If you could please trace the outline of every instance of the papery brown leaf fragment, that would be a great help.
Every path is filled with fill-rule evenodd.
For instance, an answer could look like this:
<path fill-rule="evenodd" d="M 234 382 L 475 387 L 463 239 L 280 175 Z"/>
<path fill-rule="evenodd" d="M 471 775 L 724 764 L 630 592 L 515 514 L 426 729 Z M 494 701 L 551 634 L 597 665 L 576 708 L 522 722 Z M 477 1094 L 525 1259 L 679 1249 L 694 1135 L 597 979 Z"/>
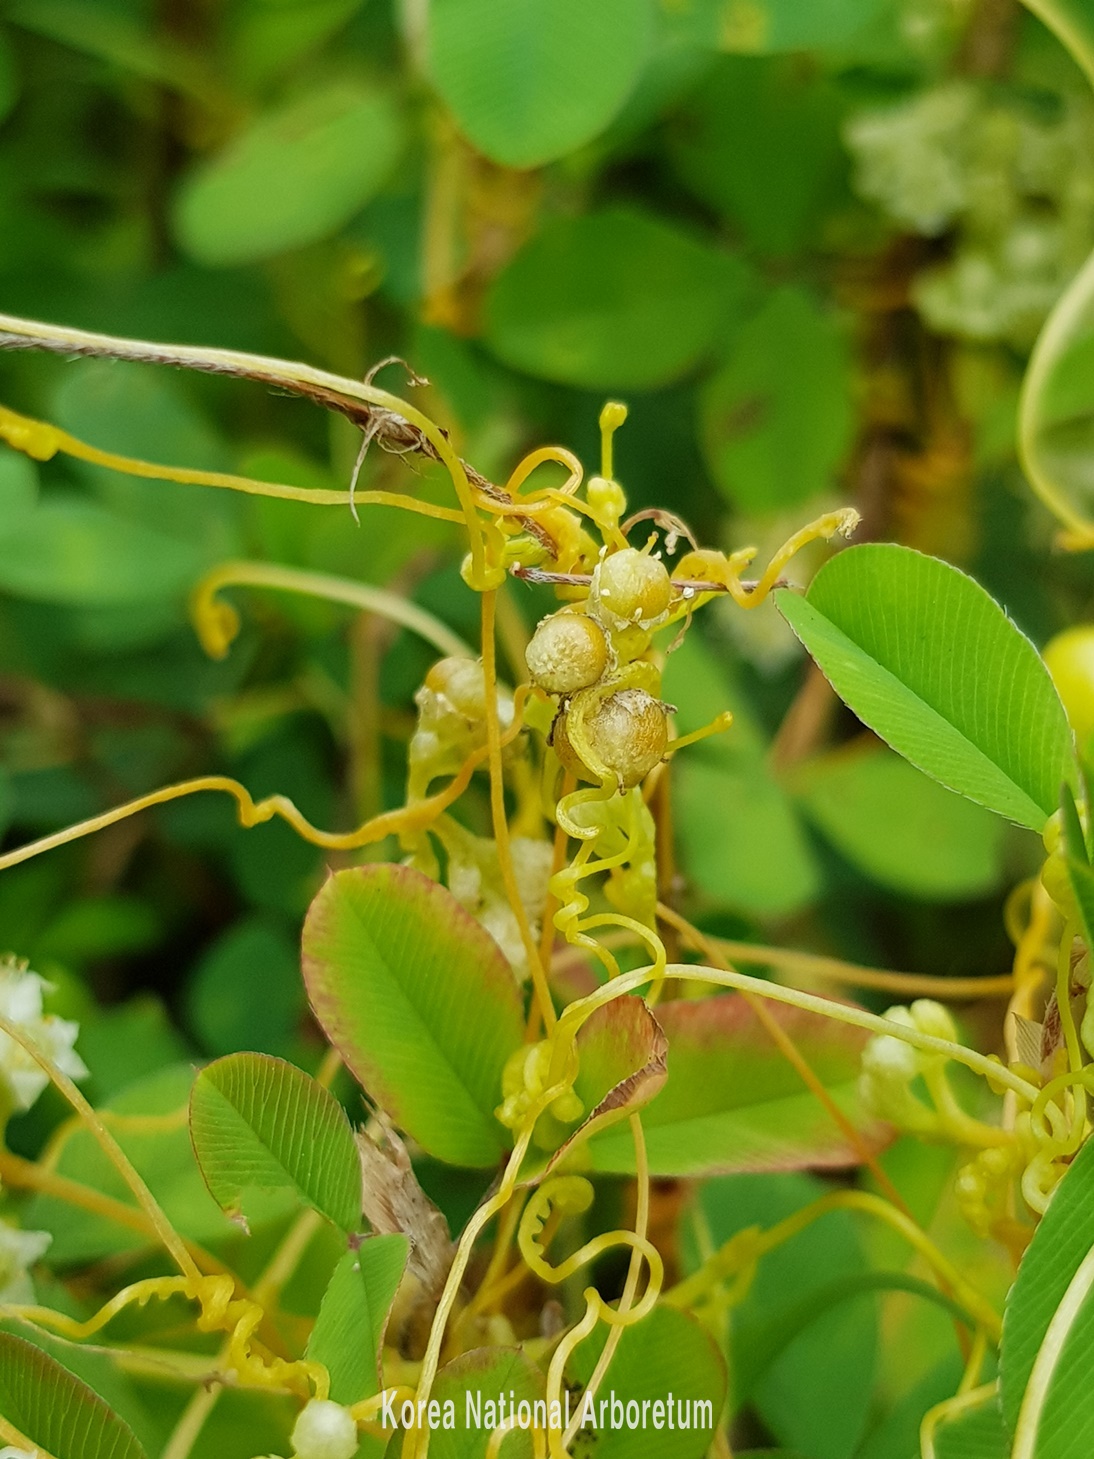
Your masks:
<path fill-rule="evenodd" d="M 357 1131 L 356 1140 L 361 1161 L 363 1213 L 377 1234 L 404 1234 L 410 1241 L 408 1270 L 420 1283 L 426 1296 L 436 1299 L 444 1285 L 455 1253 L 446 1218 L 424 1192 L 414 1171 L 406 1146 L 384 1115 L 378 1112 L 379 1140 L 367 1131 Z"/>

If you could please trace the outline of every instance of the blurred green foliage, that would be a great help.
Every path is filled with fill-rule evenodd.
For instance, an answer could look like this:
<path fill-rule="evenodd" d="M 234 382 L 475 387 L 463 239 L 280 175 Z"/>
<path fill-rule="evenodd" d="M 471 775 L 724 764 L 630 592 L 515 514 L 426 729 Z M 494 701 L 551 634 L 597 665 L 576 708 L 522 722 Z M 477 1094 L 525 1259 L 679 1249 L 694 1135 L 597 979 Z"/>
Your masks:
<path fill-rule="evenodd" d="M 1081 75 L 1040 25 L 1008 0 L 325 0 L 8 0 L 0 5 L 0 310 L 119 334 L 277 353 L 358 377 L 393 353 L 430 380 L 414 393 L 483 474 L 502 479 L 525 448 L 557 439 L 596 469 L 596 416 L 607 393 L 630 403 L 615 462 L 634 509 L 669 508 L 713 546 L 769 545 L 838 500 L 861 508 L 865 535 L 932 551 L 972 571 L 1036 642 L 1092 610 L 1089 559 L 1049 559 L 1050 522 L 1026 491 L 1012 451 L 1016 393 L 1033 333 L 1094 236 L 1090 152 L 1094 110 Z M 422 643 L 335 606 L 259 591 L 237 591 L 245 628 L 223 662 L 205 658 L 187 621 L 186 593 L 203 571 L 228 557 L 280 562 L 394 588 L 472 635 L 478 607 L 458 576 L 458 534 L 445 524 L 372 508 L 358 530 L 346 513 L 132 478 L 61 458 L 40 465 L 0 447 L 0 828 L 13 846 L 185 775 L 232 773 L 256 795 L 285 792 L 316 825 L 346 826 L 401 799 L 414 693 L 431 661 Z M 802 945 L 880 966 L 971 975 L 1005 970 L 1002 897 L 1036 863 L 1036 838 L 995 824 L 881 749 L 827 693 L 772 608 L 698 624 L 669 666 L 666 691 L 685 734 L 730 705 L 734 729 L 687 754 L 673 773 L 672 804 L 682 905 L 708 931 Z M 53 1009 L 79 1019 L 95 1095 L 141 1111 L 176 1109 L 190 1086 L 185 1060 L 256 1048 L 314 1068 L 320 1049 L 296 976 L 300 919 L 328 863 L 281 824 L 241 832 L 226 805 L 192 798 L 0 875 L 0 940 L 54 982 Z M 0 353 L 0 400 L 103 448 L 153 460 L 329 488 L 348 482 L 360 441 L 349 423 L 251 385 L 117 364 Z M 871 1408 L 862 1379 L 880 1357 L 861 1295 L 789 1345 L 749 1392 L 757 1432 L 813 1459 L 905 1459 L 923 1406 L 954 1388 L 943 1321 Z M 228 1227 L 198 1182 L 182 1126 L 168 1141 L 130 1141 L 186 1233 L 212 1241 Z M 805 1177 L 730 1177 L 703 1197 L 719 1240 L 750 1219 L 776 1220 L 812 1198 Z M 816 1264 L 841 1277 L 869 1264 L 852 1231 L 830 1217 L 764 1281 L 800 1297 Z M 24 1219 L 53 1230 L 55 1260 L 95 1260 L 128 1248 L 127 1235 L 38 1195 Z M 221 1403 L 208 1453 L 252 1455 L 257 1430 Z M 548 604 L 534 589 L 509 584 L 505 637 L 516 642 Z M 35 1154 L 58 1113 L 48 1100 L 10 1130 L 13 1146 Z M 57 1168 L 113 1187 L 89 1141 L 72 1138 Z M 373 447 L 361 485 L 393 488 L 409 468 Z M 823 1356 L 837 1342 L 858 1385 L 851 1397 L 825 1387 Z M 456 1177 L 435 1195 L 458 1212 L 468 1199 Z M 446 483 L 426 466 L 417 489 L 441 501 Z M 474 788 L 463 804 L 484 831 L 486 797 Z M 730 1341 L 746 1343 L 758 1296 Z M 380 381 L 402 390 L 397 364 Z"/>

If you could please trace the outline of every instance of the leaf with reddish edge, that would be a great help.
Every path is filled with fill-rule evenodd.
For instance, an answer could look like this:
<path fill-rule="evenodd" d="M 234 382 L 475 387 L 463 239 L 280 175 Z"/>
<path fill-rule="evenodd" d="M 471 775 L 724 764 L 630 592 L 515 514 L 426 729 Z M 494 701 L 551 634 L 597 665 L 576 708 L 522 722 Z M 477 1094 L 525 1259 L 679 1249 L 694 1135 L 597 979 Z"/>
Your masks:
<path fill-rule="evenodd" d="M 523 1011 L 513 972 L 496 942 L 443 887 L 412 868 L 376 863 L 333 873 L 312 902 L 303 929 L 303 976 L 316 1018 L 345 1063 L 371 1097 L 432 1156 L 454 1164 L 480 1168 L 495 1164 L 511 1145 L 510 1133 L 495 1117 L 505 1062 L 523 1040 Z"/>
<path fill-rule="evenodd" d="M 860 1161 L 860 1152 L 774 1044 L 747 1001 L 737 994 L 663 1004 L 656 1013 L 668 1040 L 668 1079 L 643 1115 L 651 1173 L 660 1176 L 684 1176 L 850 1166 Z M 857 1093 L 861 1053 L 869 1036 L 863 1031 L 813 1013 L 773 1004 L 772 1013 L 799 1048 L 835 1103 L 861 1136 L 863 1148 L 873 1153 L 887 1142 L 891 1131 L 865 1113 Z M 614 1128 L 593 1135 L 580 1162 L 601 1173 L 632 1173 L 634 1166 L 633 1146 L 626 1129 Z"/>
<path fill-rule="evenodd" d="M 563 1158 L 575 1144 L 623 1120 L 649 1103 L 663 1086 L 667 1073 L 667 1041 L 662 1027 L 640 996 L 623 996 L 595 1010 L 582 1027 L 576 1039 L 580 1070 L 574 1087 L 586 1113 L 580 1126 L 566 1137 L 551 1159 L 552 1166 Z M 537 1143 L 548 1144 L 552 1117 L 546 1115 L 537 1129 Z"/>

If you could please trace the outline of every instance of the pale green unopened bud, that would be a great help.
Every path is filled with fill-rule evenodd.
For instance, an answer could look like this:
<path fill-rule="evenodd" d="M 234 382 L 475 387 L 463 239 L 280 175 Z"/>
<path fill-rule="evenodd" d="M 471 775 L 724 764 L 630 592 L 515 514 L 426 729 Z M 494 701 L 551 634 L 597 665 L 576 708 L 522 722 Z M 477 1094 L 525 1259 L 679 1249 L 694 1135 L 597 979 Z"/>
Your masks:
<path fill-rule="evenodd" d="M 292 1441 L 295 1451 L 295 1459 L 352 1459 L 358 1448 L 358 1436 L 356 1422 L 348 1409 L 337 1403 L 327 1400 L 311 1400 L 300 1413 L 292 1434 Z"/>

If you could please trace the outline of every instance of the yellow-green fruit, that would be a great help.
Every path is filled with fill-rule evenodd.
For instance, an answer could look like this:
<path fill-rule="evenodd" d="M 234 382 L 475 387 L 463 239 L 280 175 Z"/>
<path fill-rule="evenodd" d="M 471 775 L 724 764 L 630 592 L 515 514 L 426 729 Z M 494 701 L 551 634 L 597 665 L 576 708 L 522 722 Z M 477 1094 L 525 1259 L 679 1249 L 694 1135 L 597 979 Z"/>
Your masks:
<path fill-rule="evenodd" d="M 525 656 L 530 676 L 534 682 L 549 693 L 563 695 L 591 686 L 601 678 L 607 665 L 607 642 L 603 631 L 597 623 L 582 613 L 561 613 L 545 619 L 540 623 L 527 647 Z"/>
<path fill-rule="evenodd" d="M 436 694 L 443 695 L 455 711 L 471 720 L 483 720 L 486 712 L 486 699 L 484 673 L 481 662 L 470 658 L 450 657 L 436 662 L 427 673 L 424 686 Z"/>
<path fill-rule="evenodd" d="M 627 787 L 637 785 L 665 755 L 668 739 L 665 705 L 642 689 L 623 689 L 609 695 L 584 716 L 582 726 L 588 751 L 588 761 L 578 755 L 563 716 L 556 724 L 553 739 L 554 748 L 564 766 L 588 777 L 606 774 Z"/>
<path fill-rule="evenodd" d="M 610 619 L 625 623 L 648 623 L 658 619 L 667 611 L 672 595 L 671 581 L 663 562 L 634 549 L 626 548 L 604 558 L 597 568 L 593 591 L 598 606 Z"/>
<path fill-rule="evenodd" d="M 1080 745 L 1085 746 L 1094 732 L 1094 625 L 1081 625 L 1066 630 L 1054 637 L 1045 648 L 1043 656 Z"/>

